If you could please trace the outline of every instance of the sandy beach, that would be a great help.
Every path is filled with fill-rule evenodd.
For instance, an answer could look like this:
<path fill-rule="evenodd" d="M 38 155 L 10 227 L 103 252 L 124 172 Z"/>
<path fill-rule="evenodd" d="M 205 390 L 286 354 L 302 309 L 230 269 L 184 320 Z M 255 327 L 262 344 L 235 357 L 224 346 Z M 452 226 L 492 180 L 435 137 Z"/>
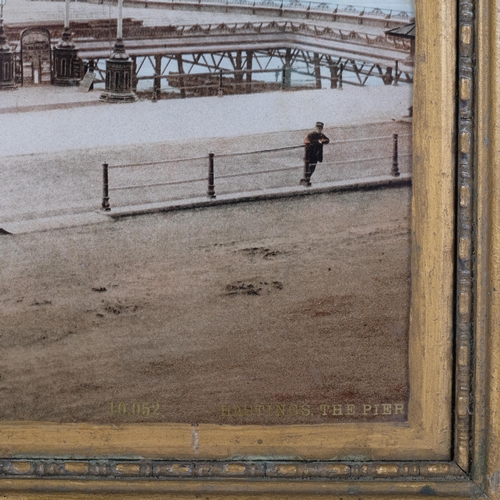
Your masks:
<path fill-rule="evenodd" d="M 202 423 L 323 423 L 335 417 L 321 414 L 319 405 L 405 404 L 407 396 L 407 351 L 409 311 L 410 189 L 404 188 L 280 200 L 134 218 L 88 227 L 0 237 L 0 252 L 2 256 L 0 338 L 2 361 L 0 419 L 11 420 L 110 422 L 150 421 Z M 239 406 L 272 404 L 310 405 L 309 415 L 227 417 L 222 412 L 223 405 Z M 156 415 L 110 415 L 111 402 L 116 409 L 121 401 L 131 410 L 134 403 L 158 404 Z M 358 415 L 341 419 L 387 420 L 405 416 Z"/>

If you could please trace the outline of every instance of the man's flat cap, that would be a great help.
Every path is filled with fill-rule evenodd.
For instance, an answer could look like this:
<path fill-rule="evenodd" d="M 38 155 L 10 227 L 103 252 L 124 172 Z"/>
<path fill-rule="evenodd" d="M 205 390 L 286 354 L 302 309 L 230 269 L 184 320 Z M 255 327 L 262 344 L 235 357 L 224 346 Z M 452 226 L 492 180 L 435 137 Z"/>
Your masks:
<path fill-rule="evenodd" d="M 316 127 L 323 127 L 324 125 L 324 123 L 322 122 L 316 122 Z"/>

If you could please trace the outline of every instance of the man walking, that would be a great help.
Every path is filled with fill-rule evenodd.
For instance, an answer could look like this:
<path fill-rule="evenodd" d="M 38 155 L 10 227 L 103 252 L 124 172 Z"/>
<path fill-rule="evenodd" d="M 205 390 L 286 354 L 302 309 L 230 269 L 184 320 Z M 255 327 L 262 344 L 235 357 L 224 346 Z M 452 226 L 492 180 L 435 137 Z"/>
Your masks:
<path fill-rule="evenodd" d="M 323 145 L 330 142 L 329 138 L 325 135 L 322 132 L 324 125 L 322 122 L 317 122 L 314 130 L 307 135 L 304 141 L 305 146 L 304 167 L 304 177 L 301 179 L 300 184 L 306 186 L 311 186 L 310 179 L 315 170 L 317 163 L 323 161 Z"/>

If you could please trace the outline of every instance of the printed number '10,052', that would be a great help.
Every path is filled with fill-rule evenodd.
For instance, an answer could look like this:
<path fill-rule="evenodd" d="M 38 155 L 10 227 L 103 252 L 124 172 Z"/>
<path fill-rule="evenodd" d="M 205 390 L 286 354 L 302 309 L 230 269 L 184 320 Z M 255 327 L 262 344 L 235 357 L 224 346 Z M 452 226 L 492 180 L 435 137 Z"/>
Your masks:
<path fill-rule="evenodd" d="M 160 406 L 159 403 L 139 402 L 128 403 L 122 402 L 116 403 L 111 401 L 110 406 L 110 416 L 114 417 L 115 416 L 123 417 L 132 416 L 142 416 L 144 417 L 157 416 L 159 411 Z"/>

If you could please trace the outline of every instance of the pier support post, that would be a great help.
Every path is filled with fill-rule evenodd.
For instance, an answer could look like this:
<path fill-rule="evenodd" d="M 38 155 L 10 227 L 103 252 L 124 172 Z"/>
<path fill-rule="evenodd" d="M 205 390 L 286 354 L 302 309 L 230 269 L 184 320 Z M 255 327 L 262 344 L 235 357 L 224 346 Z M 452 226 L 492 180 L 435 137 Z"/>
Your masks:
<path fill-rule="evenodd" d="M 399 82 L 399 62 L 397 59 L 395 62 L 395 70 L 393 86 L 397 86 Z"/>
<path fill-rule="evenodd" d="M 132 79 L 131 86 L 132 84 L 132 89 L 134 92 L 137 91 L 138 82 L 137 71 L 137 57 L 135 56 L 131 56 L 132 66 Z"/>
<path fill-rule="evenodd" d="M 236 52 L 235 64 L 234 81 L 237 86 L 236 89 L 238 94 L 239 88 L 239 83 L 240 85 L 243 81 L 242 62 L 242 51 L 240 50 Z"/>
<path fill-rule="evenodd" d="M 96 65 L 95 66 L 95 61 L 94 59 L 90 59 L 88 63 L 88 72 L 91 73 L 95 73 Z M 95 90 L 94 89 L 94 85 L 93 80 L 91 84 L 90 83 L 89 91 Z"/>
<path fill-rule="evenodd" d="M 221 69 L 219 72 L 219 81 L 218 96 L 221 97 L 222 97 L 224 93 L 223 86 L 223 72 Z"/>
<path fill-rule="evenodd" d="M 155 72 L 153 90 L 153 96 L 156 96 L 156 99 L 159 99 L 161 96 L 161 68 L 162 56 L 160 55 L 155 55 Z"/>
<path fill-rule="evenodd" d="M 320 61 L 320 57 L 318 53 L 314 53 L 313 62 L 314 60 L 314 69 L 316 85 L 316 89 L 322 89 L 321 70 Z"/>
<path fill-rule="evenodd" d="M 245 89 L 248 94 L 252 93 L 252 77 L 253 55 L 253 51 L 249 50 L 246 53 L 246 89 Z"/>
<path fill-rule="evenodd" d="M 338 85 L 339 75 L 339 70 L 338 63 L 331 63 L 330 65 L 331 83 L 330 87 L 333 89 L 337 89 Z"/>
<path fill-rule="evenodd" d="M 283 87 L 286 88 L 290 88 L 291 86 L 291 82 L 292 60 L 292 53 L 290 48 L 287 48 L 285 54 L 285 61 L 283 77 Z"/>
<path fill-rule="evenodd" d="M 177 54 L 176 59 L 177 57 L 177 59 L 179 78 L 180 94 L 182 98 L 186 98 L 186 94 L 185 83 L 184 74 L 183 61 L 182 54 Z"/>

